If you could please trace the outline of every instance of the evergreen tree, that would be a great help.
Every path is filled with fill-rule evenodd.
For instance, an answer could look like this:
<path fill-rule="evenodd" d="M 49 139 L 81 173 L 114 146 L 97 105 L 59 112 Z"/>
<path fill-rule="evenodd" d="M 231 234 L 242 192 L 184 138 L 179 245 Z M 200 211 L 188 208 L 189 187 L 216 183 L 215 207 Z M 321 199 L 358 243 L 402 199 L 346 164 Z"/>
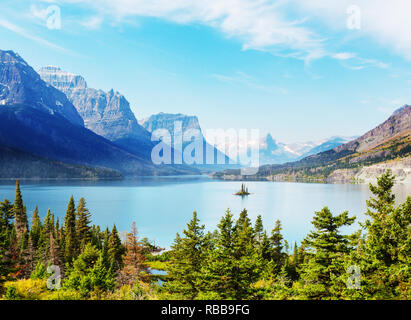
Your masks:
<path fill-rule="evenodd" d="M 89 211 L 86 206 L 85 198 L 81 198 L 78 204 L 76 211 L 76 226 L 77 238 L 79 243 L 79 247 L 80 251 L 83 251 L 85 247 L 86 243 L 88 243 L 91 239 L 91 229 L 89 225 L 90 223 L 90 217 L 91 215 Z"/>
<path fill-rule="evenodd" d="M 226 214 L 221 220 L 218 226 L 218 235 L 212 250 L 208 250 L 206 259 L 201 272 L 202 278 L 201 286 L 203 290 L 207 292 L 206 298 L 231 299 L 245 299 L 249 297 L 253 294 L 251 286 L 258 278 L 259 273 L 261 270 L 262 262 L 257 249 L 253 244 L 254 240 L 254 230 L 244 209 L 235 224 L 231 213 L 228 209 Z"/>
<path fill-rule="evenodd" d="M 109 263 L 108 256 L 88 242 L 83 252 L 73 261 L 73 266 L 67 270 L 68 274 L 67 278 L 63 283 L 63 288 L 78 290 L 83 296 L 88 297 L 93 290 L 98 293 L 102 291 L 112 290 L 115 284 L 113 272 L 107 266 Z"/>
<path fill-rule="evenodd" d="M 107 251 L 112 269 L 115 272 L 121 269 L 123 265 L 122 257 L 125 251 L 115 225 L 114 224 L 112 231 L 108 240 L 108 244 Z"/>
<path fill-rule="evenodd" d="M 194 210 L 192 220 L 187 224 L 187 228 L 183 232 L 184 237 L 180 237 L 178 233 L 172 247 L 171 256 L 171 266 L 168 273 L 171 280 L 167 283 L 166 287 L 170 292 L 180 294 L 188 297 L 192 299 L 198 295 L 199 289 L 197 282 L 200 276 L 202 262 L 204 257 L 206 242 L 206 238 L 204 234 L 204 226 L 199 224 L 199 220 L 195 211 Z"/>
<path fill-rule="evenodd" d="M 260 244 L 263 237 L 264 229 L 261 215 L 258 215 L 256 220 L 254 228 L 254 232 L 256 237 L 256 241 Z"/>
<path fill-rule="evenodd" d="M 366 214 L 370 217 L 363 225 L 366 232 L 364 241 L 360 242 L 359 249 L 354 256 L 352 263 L 359 264 L 362 276 L 361 291 L 349 293 L 355 297 L 385 299 L 394 299 L 398 298 L 407 299 L 411 298 L 411 197 L 408 197 L 405 203 L 395 208 L 395 197 L 392 191 L 395 178 L 389 170 L 377 179 L 377 185 L 370 184 L 370 189 L 374 196 L 367 203 L 368 208 Z"/>
<path fill-rule="evenodd" d="M 38 211 L 38 207 L 36 206 L 35 210 L 33 212 L 31 225 L 30 234 L 30 238 L 35 251 L 39 248 L 39 243 L 41 235 L 42 229 L 42 227 Z"/>
<path fill-rule="evenodd" d="M 67 209 L 65 217 L 64 232 L 64 256 L 65 262 L 71 264 L 73 259 L 76 257 L 78 245 L 77 244 L 77 235 L 75 227 L 76 226 L 75 215 L 75 205 L 73 196 L 71 196 Z"/>
<path fill-rule="evenodd" d="M 355 222 L 355 217 L 349 217 L 348 212 L 344 212 L 337 216 L 333 216 L 330 210 L 325 206 L 321 211 L 316 212 L 312 222 L 314 229 L 304 240 L 304 244 L 309 255 L 309 261 L 303 266 L 302 275 L 304 283 L 304 288 L 303 295 L 308 298 L 313 299 L 321 299 L 333 297 L 340 297 L 342 291 L 345 287 L 345 282 L 341 278 L 346 272 L 344 262 L 344 257 L 353 249 L 351 245 L 351 236 L 341 235 L 339 229 L 344 226 L 348 226 Z"/>
<path fill-rule="evenodd" d="M 26 210 L 23 204 L 23 202 L 20 187 L 19 180 L 16 180 L 15 200 L 14 203 L 13 210 L 15 222 L 15 226 L 18 246 L 23 251 L 26 245 L 28 238 L 28 224 Z"/>
<path fill-rule="evenodd" d="M 285 255 L 283 251 L 284 245 L 284 241 L 283 237 L 281 233 L 282 228 L 280 220 L 276 220 L 274 229 L 272 231 L 271 237 L 270 239 L 272 248 L 271 251 L 271 255 L 274 265 L 274 271 L 275 273 L 279 273 L 284 263 L 284 261 Z"/>
<path fill-rule="evenodd" d="M 13 209 L 13 205 L 7 199 L 0 203 L 0 290 L 2 282 L 8 279 L 9 275 L 12 271 L 12 267 L 14 263 L 12 254 L 12 250 L 13 234 L 15 234 L 15 229 L 11 221 L 14 217 Z"/>

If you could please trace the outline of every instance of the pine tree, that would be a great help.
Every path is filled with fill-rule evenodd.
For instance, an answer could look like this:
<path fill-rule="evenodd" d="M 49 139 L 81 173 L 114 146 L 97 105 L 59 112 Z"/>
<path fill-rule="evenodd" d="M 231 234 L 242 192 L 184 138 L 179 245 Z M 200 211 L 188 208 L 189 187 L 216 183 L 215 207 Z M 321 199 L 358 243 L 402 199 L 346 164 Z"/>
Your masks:
<path fill-rule="evenodd" d="M 7 199 L 0 203 L 0 287 L 2 282 L 8 279 L 9 272 L 11 273 L 14 262 L 12 258 L 12 251 L 11 253 L 13 238 L 12 234 L 15 233 L 15 229 L 11 221 L 14 217 L 13 209 L 13 205 Z"/>
<path fill-rule="evenodd" d="M 115 272 L 121 269 L 123 265 L 122 257 L 125 251 L 115 225 L 114 224 L 112 231 L 108 240 L 108 246 L 107 251 L 109 258 L 110 263 L 112 267 L 112 270 Z"/>
<path fill-rule="evenodd" d="M 204 226 L 199 224 L 199 220 L 195 211 L 194 210 L 192 220 L 187 224 L 187 228 L 183 232 L 184 237 L 181 237 L 177 234 L 176 238 L 172 247 L 171 256 L 171 266 L 168 273 L 171 280 L 166 285 L 168 290 L 173 293 L 181 294 L 192 299 L 196 297 L 199 291 L 198 280 L 200 276 L 200 272 L 206 246 L 206 238 L 204 234 Z"/>
<path fill-rule="evenodd" d="M 349 254 L 352 249 L 350 236 L 342 235 L 339 230 L 341 227 L 350 225 L 355 222 L 355 217 L 349 217 L 347 211 L 335 216 L 333 216 L 330 210 L 326 206 L 320 211 L 315 213 L 312 223 L 315 229 L 305 238 L 303 242 L 309 255 L 309 261 L 303 266 L 302 275 L 305 285 L 303 295 L 308 298 L 313 299 L 321 299 L 335 297 L 340 297 L 342 291 L 345 287 L 345 282 L 341 278 L 346 272 L 344 262 L 345 256 Z"/>
<path fill-rule="evenodd" d="M 290 258 L 290 276 L 293 281 L 298 280 L 299 276 L 300 264 L 299 249 L 296 241 L 294 244 L 292 256 Z"/>
<path fill-rule="evenodd" d="M 271 257 L 274 263 L 274 271 L 275 273 L 279 273 L 284 263 L 284 259 L 285 255 L 283 251 L 284 245 L 284 241 L 283 237 L 281 233 L 282 228 L 280 220 L 276 220 L 275 222 L 275 226 L 272 232 L 270 240 L 272 248 L 271 251 Z"/>
<path fill-rule="evenodd" d="M 90 223 L 90 217 L 91 215 L 89 211 L 86 206 L 85 198 L 81 198 L 78 204 L 76 211 L 76 227 L 77 237 L 79 244 L 79 248 L 80 252 L 84 250 L 86 243 L 88 243 L 91 239 L 91 229 L 89 225 Z"/>
<path fill-rule="evenodd" d="M 258 278 L 262 265 L 262 260 L 257 248 L 254 244 L 254 230 L 247 215 L 247 211 L 243 210 L 235 224 L 231 213 L 228 209 L 226 214 L 221 220 L 218 226 L 218 234 L 214 245 L 211 250 L 208 250 L 205 262 L 202 268 L 201 276 L 202 276 L 201 286 L 202 290 L 207 292 L 206 298 L 231 299 L 246 299 L 253 295 L 253 291 L 251 286 Z"/>
<path fill-rule="evenodd" d="M 19 182 L 19 180 L 16 180 L 16 184 L 15 199 L 13 209 L 14 217 L 15 221 L 15 225 L 18 247 L 24 250 L 26 243 L 28 239 L 28 224 L 26 210 L 23 204 L 23 202 Z"/>
<path fill-rule="evenodd" d="M 67 209 L 65 217 L 64 232 L 65 239 L 64 240 L 64 256 L 65 262 L 71 264 L 73 259 L 77 256 L 77 235 L 75 227 L 76 226 L 75 215 L 75 207 L 74 200 L 73 196 L 71 196 Z"/>
<path fill-rule="evenodd" d="M 254 228 L 254 232 L 256 237 L 256 241 L 260 244 L 263 237 L 264 229 L 261 215 L 258 215 L 256 220 Z"/>
<path fill-rule="evenodd" d="M 351 264 L 359 264 L 362 276 L 361 290 L 357 293 L 349 292 L 355 296 L 361 293 L 361 298 L 394 299 L 410 299 L 411 293 L 411 196 L 404 203 L 395 208 L 395 197 L 392 191 L 394 184 L 395 178 L 389 170 L 377 179 L 377 185 L 370 184 L 370 189 L 374 196 L 367 203 L 368 208 L 366 214 L 370 217 L 363 225 L 366 232 L 364 241 L 361 242 Z"/>
<path fill-rule="evenodd" d="M 38 211 L 38 207 L 36 206 L 35 210 L 33 212 L 31 226 L 30 232 L 30 236 L 34 250 L 37 250 L 39 247 L 39 243 L 41 235 L 42 229 L 42 227 Z"/>

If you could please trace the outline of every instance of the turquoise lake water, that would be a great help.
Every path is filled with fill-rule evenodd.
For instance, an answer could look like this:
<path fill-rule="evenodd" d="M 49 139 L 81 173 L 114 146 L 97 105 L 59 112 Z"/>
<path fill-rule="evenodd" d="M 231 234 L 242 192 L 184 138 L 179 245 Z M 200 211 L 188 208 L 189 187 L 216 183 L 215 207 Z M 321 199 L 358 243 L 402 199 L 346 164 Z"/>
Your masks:
<path fill-rule="evenodd" d="M 136 222 L 140 237 L 148 237 L 158 245 L 168 248 L 172 243 L 177 232 L 181 233 L 195 210 L 207 230 L 213 230 L 228 207 L 236 217 L 244 207 L 248 210 L 250 218 L 254 221 L 258 214 L 262 215 L 266 229 L 270 232 L 276 219 L 280 219 L 283 225 L 283 233 L 286 240 L 291 244 L 295 241 L 301 241 L 311 228 L 310 222 L 315 211 L 321 210 L 324 206 L 328 206 L 334 214 L 347 210 L 361 221 L 364 220 L 365 202 L 370 195 L 367 185 L 295 183 L 283 182 L 247 182 L 246 184 L 252 194 L 244 198 L 232 195 L 241 187 L 241 182 L 216 181 L 205 176 L 194 176 L 190 177 L 170 177 L 140 178 L 136 180 L 110 181 L 31 182 L 27 181 L 21 182 L 23 198 L 30 220 L 33 209 L 38 204 L 41 218 L 45 217 L 48 207 L 62 222 L 70 195 L 77 201 L 82 197 L 86 199 L 88 208 L 92 214 L 92 223 L 111 228 L 114 222 L 120 232 L 130 229 L 132 221 Z M 2 182 L 0 186 L 0 199 L 14 200 L 14 182 Z M 403 202 L 407 195 L 411 195 L 411 185 L 398 185 L 395 189 L 398 202 Z M 355 230 L 358 226 L 354 226 L 345 231 Z"/>

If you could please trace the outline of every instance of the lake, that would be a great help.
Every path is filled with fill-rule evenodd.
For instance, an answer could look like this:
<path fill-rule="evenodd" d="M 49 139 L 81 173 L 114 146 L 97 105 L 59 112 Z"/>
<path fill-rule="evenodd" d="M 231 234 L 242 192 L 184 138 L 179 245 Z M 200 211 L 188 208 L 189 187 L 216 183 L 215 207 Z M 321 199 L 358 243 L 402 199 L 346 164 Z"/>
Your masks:
<path fill-rule="evenodd" d="M 86 181 L 44 182 L 22 181 L 21 186 L 23 198 L 30 219 L 35 206 L 39 205 L 40 215 L 43 219 L 49 208 L 62 222 L 64 217 L 69 198 L 72 194 L 77 202 L 82 196 L 86 199 L 88 207 L 92 215 L 92 223 L 111 228 L 114 223 L 119 231 L 129 230 L 132 222 L 136 222 L 140 237 L 147 237 L 162 247 L 170 248 L 177 232 L 181 233 L 192 216 L 192 211 L 196 210 L 202 224 L 206 225 L 206 230 L 213 230 L 228 207 L 237 218 L 243 207 L 247 209 L 250 217 L 254 222 L 257 215 L 261 214 L 266 228 L 270 232 L 276 219 L 280 219 L 283 225 L 283 233 L 286 240 L 291 244 L 295 241 L 301 241 L 311 228 L 311 222 L 314 212 L 328 206 L 335 215 L 347 210 L 361 221 L 365 219 L 366 201 L 370 195 L 367 185 L 335 184 L 323 184 L 259 181 L 246 183 L 251 195 L 243 198 L 232 195 L 241 188 L 241 182 L 221 181 L 212 179 L 206 176 L 181 176 L 179 177 L 147 177 L 130 180 L 116 181 Z M 0 187 L 0 200 L 5 198 L 14 201 L 14 182 L 1 182 Z M 398 202 L 403 202 L 407 195 L 411 195 L 411 185 L 400 184 L 394 187 Z M 357 225 L 344 230 L 349 231 L 356 229 Z"/>

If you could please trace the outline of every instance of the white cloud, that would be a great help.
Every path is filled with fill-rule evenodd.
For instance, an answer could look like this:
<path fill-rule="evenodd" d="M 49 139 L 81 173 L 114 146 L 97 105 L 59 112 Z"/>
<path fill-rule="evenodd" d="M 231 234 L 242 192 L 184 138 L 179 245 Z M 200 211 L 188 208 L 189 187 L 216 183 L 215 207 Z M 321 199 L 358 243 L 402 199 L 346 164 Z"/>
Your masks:
<path fill-rule="evenodd" d="M 308 61 L 328 55 L 323 47 L 323 39 L 309 29 L 304 26 L 305 20 L 290 21 L 285 17 L 282 6 L 287 5 L 289 1 L 285 0 L 276 1 L 268 0 L 175 0 L 115 0 L 62 0 L 62 2 L 73 3 L 83 3 L 93 8 L 102 15 L 109 16 L 119 21 L 123 19 L 135 16 L 143 16 L 156 17 L 182 24 L 197 23 L 209 26 L 218 29 L 225 35 L 242 41 L 244 50 L 251 49 L 269 51 L 279 55 L 294 57 Z"/>
<path fill-rule="evenodd" d="M 90 29 L 94 30 L 99 29 L 103 21 L 103 18 L 100 16 L 94 16 L 90 17 L 81 21 L 80 20 L 80 24 L 88 29 Z"/>
<path fill-rule="evenodd" d="M 7 20 L 3 19 L 0 18 L 0 27 L 2 27 L 19 35 L 36 42 L 40 44 L 55 50 L 66 53 L 73 54 L 73 52 L 67 49 L 57 45 L 53 43 L 42 38 L 32 34 L 25 29 L 18 26 L 12 23 Z"/>
<path fill-rule="evenodd" d="M 346 32 L 360 36 L 370 37 L 381 44 L 401 55 L 405 58 L 411 60 L 411 21 L 410 17 L 411 7 L 411 1 L 407 0 L 393 0 L 389 1 L 385 0 L 358 0 L 354 1 L 350 0 L 340 0 L 336 1 L 324 0 L 291 0 L 305 14 L 319 18 L 323 21 L 325 21 L 328 26 L 337 30 L 346 30 Z M 359 7 L 361 15 L 361 30 L 348 30 L 346 27 L 347 15 L 347 8 L 353 4 Z"/>
<path fill-rule="evenodd" d="M 352 53 L 343 52 L 341 53 L 337 53 L 331 56 L 334 58 L 338 60 L 346 60 L 354 58 L 356 55 Z"/>
<path fill-rule="evenodd" d="M 323 23 L 329 29 L 342 32 L 342 37 L 348 42 L 351 38 L 364 37 L 370 37 L 411 61 L 411 20 L 408 16 L 411 11 L 411 0 L 405 0 L 299 0 L 114 0 L 58 0 L 62 4 L 67 3 L 80 5 L 84 7 L 91 8 L 100 16 L 109 17 L 119 22 L 128 20 L 138 16 L 153 17 L 164 19 L 182 24 L 203 24 L 219 30 L 228 37 L 238 39 L 242 42 L 244 50 L 250 49 L 268 51 L 280 56 L 304 59 L 308 64 L 311 60 L 326 57 L 330 57 L 340 61 L 357 60 L 357 64 L 347 66 L 353 69 L 360 69 L 370 66 L 385 68 L 387 64 L 374 60 L 362 59 L 349 52 L 336 52 L 329 47 L 331 40 L 336 43 L 334 39 L 326 39 L 320 35 L 321 31 L 315 32 L 313 27 L 309 28 L 308 23 L 315 22 L 318 29 L 318 23 Z M 354 4 L 359 7 L 361 15 L 361 30 L 348 30 L 347 25 L 348 14 L 347 9 Z M 89 22 L 89 27 L 98 27 L 101 21 L 97 19 Z M 291 12 L 295 19 L 290 19 Z"/>

